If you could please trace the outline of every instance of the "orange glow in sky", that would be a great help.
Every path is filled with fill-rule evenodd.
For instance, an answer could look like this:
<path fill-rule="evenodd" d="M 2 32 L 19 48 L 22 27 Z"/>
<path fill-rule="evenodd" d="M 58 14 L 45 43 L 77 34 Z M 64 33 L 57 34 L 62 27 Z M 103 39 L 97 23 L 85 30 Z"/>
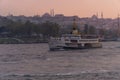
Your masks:
<path fill-rule="evenodd" d="M 116 18 L 118 14 L 119 12 L 120 14 L 120 0 L 0 0 L 0 15 L 8 15 L 10 12 L 10 14 L 19 15 L 33 16 L 34 15 L 41 15 L 46 12 L 48 12 L 51 10 L 49 9 L 54 9 L 56 14 L 60 14 L 61 13 L 67 16 L 79 15 L 77 16 L 82 17 L 89 17 L 93 15 L 94 14 L 98 13 L 100 17 L 100 13 L 103 12 L 105 18 Z"/>

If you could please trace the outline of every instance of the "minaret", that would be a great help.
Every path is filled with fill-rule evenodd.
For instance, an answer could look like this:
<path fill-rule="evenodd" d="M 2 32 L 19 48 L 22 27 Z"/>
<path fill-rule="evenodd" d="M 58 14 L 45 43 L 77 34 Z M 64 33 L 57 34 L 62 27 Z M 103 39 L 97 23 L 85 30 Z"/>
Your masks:
<path fill-rule="evenodd" d="M 98 11 L 96 14 L 96 15 L 98 19 Z"/>
<path fill-rule="evenodd" d="M 104 26 L 103 28 L 104 23 L 103 12 L 101 12 L 101 28 L 103 32 L 104 30 Z M 99 32 L 99 36 L 100 38 L 104 38 L 104 33 Z"/>
<path fill-rule="evenodd" d="M 54 8 L 53 11 L 53 18 L 55 14 L 54 13 Z"/>
<path fill-rule="evenodd" d="M 103 18 L 103 12 L 101 12 L 101 21 L 102 25 L 101 26 L 103 30 L 104 19 Z"/>
<path fill-rule="evenodd" d="M 52 10 L 50 8 L 50 14 L 52 17 Z"/>
<path fill-rule="evenodd" d="M 101 12 L 101 19 L 103 19 L 103 12 Z"/>
<path fill-rule="evenodd" d="M 119 21 L 120 15 L 118 13 L 118 37 L 120 37 L 120 25 L 119 23 L 120 19 Z"/>
<path fill-rule="evenodd" d="M 50 12 L 50 14 L 53 18 L 54 16 L 54 9 L 51 9 Z"/>

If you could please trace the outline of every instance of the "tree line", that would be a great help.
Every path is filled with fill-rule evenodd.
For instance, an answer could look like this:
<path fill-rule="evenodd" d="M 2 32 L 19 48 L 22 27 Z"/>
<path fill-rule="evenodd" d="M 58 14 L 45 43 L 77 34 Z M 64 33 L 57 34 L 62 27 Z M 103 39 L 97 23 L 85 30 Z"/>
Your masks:
<path fill-rule="evenodd" d="M 53 37 L 62 35 L 63 34 L 67 34 L 71 33 L 72 26 L 61 28 L 62 27 L 58 24 L 53 22 L 47 21 L 43 23 L 36 24 L 32 22 L 28 21 L 24 22 L 24 23 L 20 21 L 14 21 L 7 19 L 2 20 L 4 21 L 4 26 L 3 24 L 0 28 L 0 36 L 13 37 L 27 37 L 38 36 L 42 35 L 44 37 L 48 37 L 53 36 Z M 103 28 L 98 29 L 94 26 L 86 24 L 85 23 L 84 28 L 82 31 L 79 27 L 79 31 L 80 31 L 82 35 L 98 35 L 106 37 L 113 37 L 111 38 L 117 37 L 117 31 L 112 29 L 107 30 Z"/>
<path fill-rule="evenodd" d="M 6 25 L 0 27 L 0 35 L 7 35 L 9 37 L 17 37 L 15 36 L 20 37 L 29 37 L 36 36 L 40 36 L 41 33 L 42 35 L 47 37 L 52 36 L 58 36 L 59 32 L 59 28 L 60 28 L 58 24 L 51 22 L 48 21 L 40 24 L 36 24 L 29 21 L 26 21 L 25 23 L 18 21 L 14 22 L 16 21 L 10 21 L 6 23 Z"/>

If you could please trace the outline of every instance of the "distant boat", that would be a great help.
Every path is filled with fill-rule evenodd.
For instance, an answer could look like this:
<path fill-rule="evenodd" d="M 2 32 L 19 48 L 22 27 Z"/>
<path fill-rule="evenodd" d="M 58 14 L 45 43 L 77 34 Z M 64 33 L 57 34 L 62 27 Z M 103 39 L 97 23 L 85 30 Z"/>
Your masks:
<path fill-rule="evenodd" d="M 86 35 L 88 36 L 84 36 L 80 35 L 80 33 L 75 25 L 75 21 L 74 24 L 73 29 L 71 33 L 72 34 L 65 34 L 60 37 L 55 38 L 57 37 L 51 37 L 49 41 L 49 49 L 51 50 L 66 49 L 81 49 L 96 48 L 101 48 L 102 46 L 101 41 L 100 43 L 99 38 L 95 38 L 95 37 L 88 35 L 90 36 Z"/>
<path fill-rule="evenodd" d="M 119 36 L 116 41 L 120 41 L 120 40 Z"/>

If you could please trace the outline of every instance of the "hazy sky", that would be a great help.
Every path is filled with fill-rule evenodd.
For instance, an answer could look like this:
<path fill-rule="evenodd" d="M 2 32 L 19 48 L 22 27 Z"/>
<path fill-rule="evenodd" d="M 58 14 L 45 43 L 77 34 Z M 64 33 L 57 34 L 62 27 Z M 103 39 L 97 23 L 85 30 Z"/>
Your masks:
<path fill-rule="evenodd" d="M 103 12 L 105 19 L 106 17 L 109 18 L 116 18 L 118 14 L 119 12 L 120 14 L 120 0 L 0 0 L 0 14 L 3 15 L 8 15 L 10 12 L 10 14 L 19 15 L 28 15 L 26 16 L 34 15 L 38 14 L 41 15 L 46 12 L 48 12 L 51 10 L 49 9 L 54 9 L 56 14 L 57 14 L 61 13 L 67 15 L 65 16 L 70 16 L 77 15 L 81 17 L 88 17 L 93 15 L 94 14 L 98 13 L 100 17 L 100 13 Z"/>

